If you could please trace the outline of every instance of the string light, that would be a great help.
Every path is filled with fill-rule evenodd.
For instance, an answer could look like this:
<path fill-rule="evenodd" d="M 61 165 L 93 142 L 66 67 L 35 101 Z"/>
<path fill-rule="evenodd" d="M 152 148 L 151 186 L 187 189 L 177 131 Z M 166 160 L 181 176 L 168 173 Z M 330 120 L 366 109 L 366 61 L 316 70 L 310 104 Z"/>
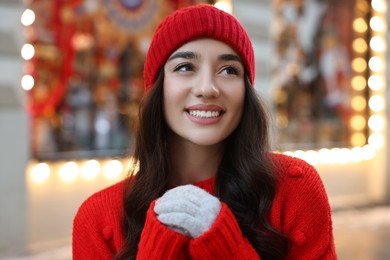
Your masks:
<path fill-rule="evenodd" d="M 371 90 L 376 91 L 381 90 L 384 84 L 383 83 L 383 78 L 381 76 L 377 75 L 373 75 L 369 77 L 368 81 L 368 85 Z"/>
<path fill-rule="evenodd" d="M 369 67 L 372 71 L 377 72 L 381 71 L 383 68 L 383 62 L 381 58 L 377 56 L 376 56 L 369 58 Z"/>
<path fill-rule="evenodd" d="M 368 139 L 368 143 L 373 147 L 377 149 L 378 149 L 382 148 L 384 144 L 384 140 L 383 135 L 382 135 L 379 133 L 374 133 L 373 135 L 372 133 Z"/>
<path fill-rule="evenodd" d="M 360 33 L 363 33 L 367 31 L 368 27 L 366 21 L 362 18 L 358 18 L 353 22 L 353 26 L 354 30 Z"/>
<path fill-rule="evenodd" d="M 225 1 L 218 1 L 213 5 L 217 8 L 230 14 L 232 13 L 232 6 L 231 1 L 223 0 Z"/>
<path fill-rule="evenodd" d="M 33 45 L 27 43 L 25 44 L 24 44 L 21 50 L 21 55 L 24 60 L 29 60 L 33 58 L 35 54 L 35 50 L 33 46 Z"/>
<path fill-rule="evenodd" d="M 375 112 L 379 112 L 383 110 L 384 108 L 384 101 L 383 97 L 382 97 L 378 95 L 373 95 L 375 96 L 370 97 L 368 104 L 370 109 Z"/>
<path fill-rule="evenodd" d="M 123 166 L 121 162 L 117 160 L 112 160 L 108 162 L 103 166 L 103 173 L 106 178 L 111 180 L 116 179 L 122 174 L 123 170 Z"/>
<path fill-rule="evenodd" d="M 376 11 L 378 12 L 382 12 L 385 11 L 386 7 L 384 1 L 382 0 L 372 0 L 371 3 L 372 8 Z"/>
<path fill-rule="evenodd" d="M 352 68 L 357 72 L 364 72 L 366 70 L 367 66 L 366 60 L 363 58 L 360 57 L 353 59 L 352 64 Z"/>
<path fill-rule="evenodd" d="M 362 96 L 356 96 L 352 98 L 351 103 L 352 108 L 356 111 L 361 112 L 366 108 L 366 99 Z"/>
<path fill-rule="evenodd" d="M 80 169 L 81 175 L 84 179 L 88 180 L 92 180 L 96 178 L 98 175 L 100 171 L 100 163 L 96 160 L 89 160 L 82 165 Z"/>
<path fill-rule="evenodd" d="M 365 134 L 360 132 L 357 132 L 353 133 L 350 139 L 351 145 L 354 146 L 362 146 L 366 144 L 367 139 Z"/>
<path fill-rule="evenodd" d="M 31 177 L 33 182 L 37 184 L 39 184 L 43 183 L 48 180 L 48 179 L 50 176 L 50 168 L 48 164 L 44 163 L 38 163 L 32 168 L 31 173 Z"/>
<path fill-rule="evenodd" d="M 365 89 L 366 85 L 366 79 L 362 76 L 354 76 L 351 81 L 351 84 L 354 90 L 359 91 L 361 91 Z"/>
<path fill-rule="evenodd" d="M 22 77 L 21 84 L 22 88 L 27 91 L 31 90 L 34 86 L 34 78 L 30 75 L 25 75 Z"/>
<path fill-rule="evenodd" d="M 370 19 L 370 28 L 375 31 L 378 32 L 380 32 L 384 30 L 384 25 L 383 21 L 379 17 L 375 16 Z"/>
<path fill-rule="evenodd" d="M 63 182 L 68 183 L 69 183 L 75 180 L 77 177 L 79 173 L 79 168 L 77 163 L 72 161 L 65 163 L 62 168 L 61 168 L 59 173 L 59 177 Z"/>
<path fill-rule="evenodd" d="M 25 26 L 29 26 L 33 24 L 35 20 L 35 15 L 34 11 L 33 11 L 30 9 L 26 9 L 23 13 L 21 17 L 21 23 Z"/>
<path fill-rule="evenodd" d="M 384 122 L 383 118 L 379 115 L 374 115 L 370 117 L 368 121 L 368 125 L 371 130 L 375 132 L 379 132 L 383 130 L 384 128 Z"/>
<path fill-rule="evenodd" d="M 361 38 L 358 38 L 354 40 L 352 45 L 354 50 L 355 51 L 359 53 L 365 53 L 367 51 L 368 47 L 366 42 L 365 39 Z"/>
<path fill-rule="evenodd" d="M 381 52 L 384 51 L 385 47 L 384 40 L 383 42 L 382 37 L 378 36 L 374 36 L 370 41 L 370 45 L 371 49 L 372 49 L 377 52 Z"/>

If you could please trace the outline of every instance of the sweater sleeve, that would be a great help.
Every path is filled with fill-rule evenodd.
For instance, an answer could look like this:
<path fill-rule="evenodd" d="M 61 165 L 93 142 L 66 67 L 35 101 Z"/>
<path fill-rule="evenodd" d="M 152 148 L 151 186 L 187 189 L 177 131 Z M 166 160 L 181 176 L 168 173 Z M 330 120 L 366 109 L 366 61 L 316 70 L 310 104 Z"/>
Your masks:
<path fill-rule="evenodd" d="M 330 260 L 337 259 L 335 250 L 332 227 L 331 212 L 330 207 L 325 189 L 321 179 L 314 167 L 304 162 L 297 159 L 293 159 L 293 163 L 285 169 L 287 173 L 284 183 L 278 191 L 274 203 L 275 206 L 271 215 L 274 219 L 270 221 L 288 237 L 292 243 L 286 259 L 326 259 Z"/>
<path fill-rule="evenodd" d="M 191 259 L 216 259 L 220 260 L 222 259 L 227 260 L 231 259 L 252 260 L 260 259 L 256 252 L 248 240 L 243 237 L 239 226 L 233 214 L 226 204 L 222 202 L 222 208 L 216 220 L 210 229 L 198 238 L 191 240 L 189 248 Z"/>
<path fill-rule="evenodd" d="M 147 212 L 144 228 L 143 229 L 138 247 L 137 260 L 152 260 L 175 259 L 179 260 L 183 259 L 188 259 L 187 247 L 190 240 L 190 238 L 181 234 L 170 229 L 164 225 L 157 219 L 154 209 L 155 201 L 153 201 L 150 206 Z"/>

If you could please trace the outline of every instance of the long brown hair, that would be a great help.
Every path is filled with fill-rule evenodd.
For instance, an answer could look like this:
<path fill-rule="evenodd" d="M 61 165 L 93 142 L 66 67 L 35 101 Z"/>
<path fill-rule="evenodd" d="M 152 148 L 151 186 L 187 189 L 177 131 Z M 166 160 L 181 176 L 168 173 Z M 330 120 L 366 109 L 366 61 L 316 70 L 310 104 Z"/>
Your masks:
<path fill-rule="evenodd" d="M 281 259 L 286 256 L 289 244 L 287 237 L 274 229 L 268 222 L 267 217 L 275 194 L 276 184 L 276 178 L 273 171 L 273 167 L 269 153 L 268 126 L 267 115 L 247 76 L 245 76 L 245 96 L 244 109 L 241 121 L 235 131 L 226 139 L 226 148 L 216 176 L 215 185 L 216 195 L 229 206 L 236 218 L 243 234 L 250 242 L 262 259 Z M 164 73 L 162 69 L 158 78 L 141 106 L 139 118 L 140 122 L 140 127 L 136 137 L 136 144 L 134 158 L 139 161 L 139 170 L 136 176 L 132 173 L 125 188 L 123 203 L 124 214 L 123 219 L 123 224 L 124 243 L 121 250 L 117 255 L 115 259 L 136 259 L 137 249 L 146 216 L 146 212 L 151 202 L 159 197 L 167 190 L 169 177 L 166 140 L 168 131 L 163 112 L 163 83 Z"/>

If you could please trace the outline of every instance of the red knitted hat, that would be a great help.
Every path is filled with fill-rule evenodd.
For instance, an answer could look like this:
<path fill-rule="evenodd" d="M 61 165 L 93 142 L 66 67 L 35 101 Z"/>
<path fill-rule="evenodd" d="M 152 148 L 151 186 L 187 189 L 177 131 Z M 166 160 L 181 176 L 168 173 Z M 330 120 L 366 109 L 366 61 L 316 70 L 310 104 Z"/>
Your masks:
<path fill-rule="evenodd" d="M 168 16 L 160 23 L 155 32 L 145 60 L 144 69 L 145 90 L 148 90 L 157 78 L 159 72 L 173 52 L 187 42 L 200 38 L 212 38 L 226 43 L 233 48 L 242 59 L 252 84 L 254 83 L 255 72 L 254 51 L 249 37 L 243 27 L 235 17 L 211 5 L 201 4 L 177 10 Z"/>

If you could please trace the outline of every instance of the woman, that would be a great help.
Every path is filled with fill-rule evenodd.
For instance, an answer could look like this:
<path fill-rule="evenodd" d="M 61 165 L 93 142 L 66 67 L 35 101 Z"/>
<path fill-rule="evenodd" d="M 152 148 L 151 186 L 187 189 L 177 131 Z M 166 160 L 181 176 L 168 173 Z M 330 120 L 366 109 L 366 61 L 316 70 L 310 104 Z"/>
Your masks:
<path fill-rule="evenodd" d="M 165 19 L 155 31 L 144 67 L 145 87 L 148 93 L 140 111 L 140 128 L 138 132 L 134 158 L 139 162 L 139 170 L 124 181 L 95 194 L 85 201 L 75 216 L 73 234 L 73 259 L 292 259 L 336 259 L 333 238 L 329 203 L 322 182 L 313 167 L 298 159 L 270 153 L 268 143 L 266 114 L 253 88 L 255 69 L 253 48 L 246 32 L 234 17 L 209 5 L 198 5 L 176 11 Z"/>

